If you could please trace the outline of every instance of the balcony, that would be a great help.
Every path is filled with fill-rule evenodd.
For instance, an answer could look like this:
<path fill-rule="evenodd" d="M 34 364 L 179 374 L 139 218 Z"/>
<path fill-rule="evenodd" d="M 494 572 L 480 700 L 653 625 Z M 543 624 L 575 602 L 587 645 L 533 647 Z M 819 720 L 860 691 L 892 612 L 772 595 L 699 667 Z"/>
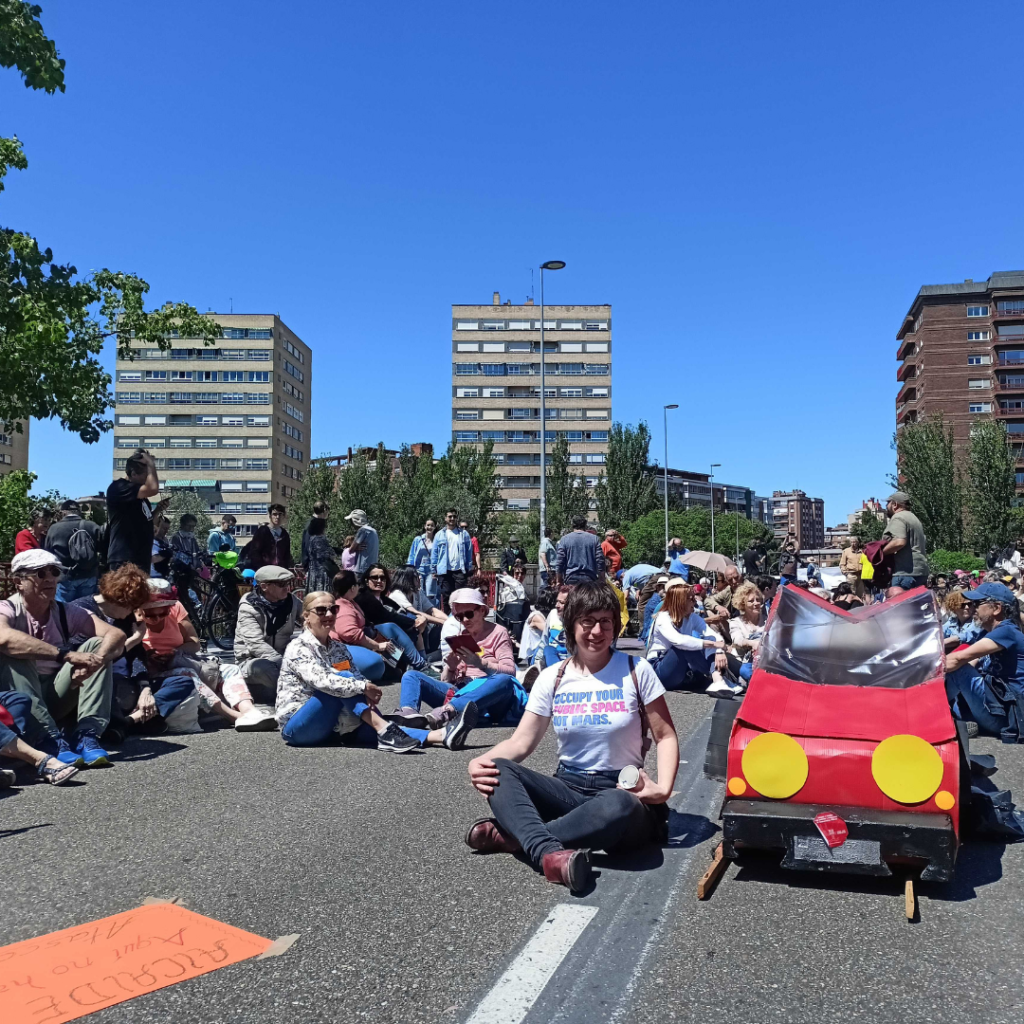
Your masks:
<path fill-rule="evenodd" d="M 996 403 L 993 410 L 994 414 L 999 418 L 1020 419 L 1024 419 L 1024 399 L 1015 405 L 1008 402 L 1004 402 Z"/>
<path fill-rule="evenodd" d="M 916 354 L 917 350 L 917 344 L 916 337 L 909 336 L 902 339 L 899 343 L 896 358 L 899 360 L 905 359 Z"/>
<path fill-rule="evenodd" d="M 913 361 L 908 361 L 901 364 L 897 371 L 897 380 L 903 382 L 917 378 L 917 364 Z"/>
<path fill-rule="evenodd" d="M 903 385 L 896 397 L 896 402 L 897 406 L 916 403 L 918 397 L 916 381 L 912 380 Z"/>
<path fill-rule="evenodd" d="M 1024 391 L 1024 375 L 1020 376 L 1008 376 L 1000 379 L 995 386 L 995 390 L 1002 392 Z"/>
<path fill-rule="evenodd" d="M 996 365 L 1001 366 L 1024 366 L 1024 352 L 1015 352 L 1013 353 L 999 353 L 997 358 Z"/>

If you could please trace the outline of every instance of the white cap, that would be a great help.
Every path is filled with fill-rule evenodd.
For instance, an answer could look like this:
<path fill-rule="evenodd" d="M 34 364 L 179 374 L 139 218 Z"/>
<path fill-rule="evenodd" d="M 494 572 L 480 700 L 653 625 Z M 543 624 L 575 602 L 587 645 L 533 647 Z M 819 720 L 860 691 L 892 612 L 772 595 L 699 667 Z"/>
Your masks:
<path fill-rule="evenodd" d="M 450 605 L 459 604 L 471 604 L 486 607 L 486 602 L 480 592 L 473 588 L 462 588 L 455 591 L 451 594 L 449 599 Z"/>
<path fill-rule="evenodd" d="M 22 552 L 14 556 L 11 565 L 11 572 L 15 574 L 26 572 L 33 572 L 39 569 L 54 566 L 63 571 L 64 567 L 55 554 L 50 551 L 40 548 Z"/>

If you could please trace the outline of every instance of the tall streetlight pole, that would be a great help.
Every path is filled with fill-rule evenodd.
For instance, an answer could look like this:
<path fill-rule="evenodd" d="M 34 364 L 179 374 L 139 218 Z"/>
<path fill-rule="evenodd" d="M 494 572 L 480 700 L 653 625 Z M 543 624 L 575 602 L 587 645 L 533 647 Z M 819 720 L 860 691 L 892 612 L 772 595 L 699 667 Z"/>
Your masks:
<path fill-rule="evenodd" d="M 711 464 L 710 480 L 711 486 L 711 550 L 713 554 L 715 550 L 714 508 L 714 468 L 720 468 L 721 464 Z"/>
<path fill-rule="evenodd" d="M 546 523 L 546 407 L 544 322 L 544 270 L 553 271 L 563 269 L 566 265 L 564 261 L 553 260 L 541 263 L 540 270 L 540 421 L 540 450 L 541 454 L 540 479 L 540 544 L 543 545 Z"/>
<path fill-rule="evenodd" d="M 664 425 L 665 456 L 664 467 L 664 510 L 665 532 L 665 555 L 667 560 L 669 557 L 669 526 L 668 503 L 668 446 L 667 423 L 667 411 L 671 409 L 673 410 L 678 408 L 678 404 L 663 405 Z"/>

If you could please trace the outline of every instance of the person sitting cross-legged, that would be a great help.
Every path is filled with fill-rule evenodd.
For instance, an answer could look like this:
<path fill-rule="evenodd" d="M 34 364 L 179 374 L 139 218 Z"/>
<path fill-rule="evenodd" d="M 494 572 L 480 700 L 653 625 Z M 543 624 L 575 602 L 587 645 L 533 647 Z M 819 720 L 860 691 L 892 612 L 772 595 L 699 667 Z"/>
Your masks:
<path fill-rule="evenodd" d="M 548 880 L 580 893 L 591 878 L 590 849 L 616 853 L 667 840 L 667 808 L 679 762 L 678 740 L 664 696 L 664 688 L 648 663 L 612 649 L 621 625 L 619 601 L 612 588 L 600 580 L 577 585 L 566 603 L 563 616 L 570 659 L 545 669 L 532 689 L 525 714 L 513 736 L 470 762 L 468 769 L 472 785 L 487 798 L 493 817 L 474 822 L 466 835 L 466 844 L 480 853 L 522 852 Z M 553 779 L 521 765 L 540 743 L 551 724 L 558 740 L 559 764 Z M 650 778 L 644 770 L 648 726 L 657 745 L 657 781 Z M 627 790 L 618 779 L 625 768 L 635 769 L 635 783 Z"/>
<path fill-rule="evenodd" d="M 287 646 L 279 676 L 276 713 L 284 742 L 294 746 L 316 746 L 325 744 L 337 731 L 349 745 L 372 746 L 385 752 L 406 753 L 423 746 L 439 745 L 460 750 L 476 721 L 476 705 L 469 703 L 442 728 L 428 730 L 399 726 L 384 719 L 375 708 L 383 692 L 376 684 L 366 679 L 354 668 L 346 645 L 331 637 L 331 631 L 337 612 L 334 596 L 327 592 L 315 591 L 306 595 L 302 605 L 303 632 Z"/>
<path fill-rule="evenodd" d="M 126 638 L 123 632 L 87 611 L 57 601 L 55 595 L 62 568 L 54 554 L 40 548 L 15 555 L 11 567 L 17 589 L 15 594 L 0 603 L 0 689 L 21 691 L 31 697 L 33 718 L 43 729 L 42 749 L 67 763 L 99 768 L 109 764 L 109 757 L 99 741 L 110 722 L 113 687 L 111 663 L 120 655 Z M 77 724 L 69 743 L 57 721 L 71 717 Z M 79 644 L 74 641 L 83 636 L 88 639 Z"/>
<path fill-rule="evenodd" d="M 302 630 L 301 601 L 290 592 L 295 573 L 281 565 L 266 565 L 255 571 L 256 591 L 243 596 L 239 603 L 234 638 L 235 661 L 254 698 L 269 704 L 274 704 L 283 654 L 291 640 Z"/>
<path fill-rule="evenodd" d="M 724 656 L 725 640 L 713 631 L 695 611 L 691 587 L 678 578 L 670 579 L 665 592 L 664 605 L 654 618 L 648 655 L 650 663 L 662 684 L 669 690 L 706 688 L 714 684 L 712 677 L 718 653 Z"/>
<path fill-rule="evenodd" d="M 447 638 L 450 645 L 440 680 L 415 670 L 407 671 L 402 678 L 400 707 L 393 717 L 398 721 L 434 725 L 448 720 L 472 702 L 477 706 L 481 719 L 492 725 L 515 725 L 520 719 L 527 702 L 527 692 L 515 677 L 515 656 L 510 636 L 504 627 L 487 621 L 487 605 L 480 591 L 473 588 L 463 588 L 453 592 L 450 598 L 452 614 L 461 624 L 463 633 Z M 426 715 L 420 715 L 421 702 L 433 709 Z"/>

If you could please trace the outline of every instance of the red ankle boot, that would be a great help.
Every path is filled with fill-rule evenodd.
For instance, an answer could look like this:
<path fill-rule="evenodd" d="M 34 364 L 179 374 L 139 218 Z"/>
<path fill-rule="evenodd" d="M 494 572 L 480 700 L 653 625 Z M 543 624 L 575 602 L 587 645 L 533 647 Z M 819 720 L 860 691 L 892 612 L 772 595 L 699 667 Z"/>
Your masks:
<path fill-rule="evenodd" d="M 466 844 L 473 849 L 482 853 L 516 853 L 522 848 L 515 838 L 502 830 L 494 818 L 487 818 L 475 822 L 470 828 L 465 839 Z"/>
<path fill-rule="evenodd" d="M 560 850 L 543 856 L 542 863 L 543 873 L 549 881 L 566 886 L 574 894 L 581 892 L 589 885 L 591 878 L 590 850 Z"/>

